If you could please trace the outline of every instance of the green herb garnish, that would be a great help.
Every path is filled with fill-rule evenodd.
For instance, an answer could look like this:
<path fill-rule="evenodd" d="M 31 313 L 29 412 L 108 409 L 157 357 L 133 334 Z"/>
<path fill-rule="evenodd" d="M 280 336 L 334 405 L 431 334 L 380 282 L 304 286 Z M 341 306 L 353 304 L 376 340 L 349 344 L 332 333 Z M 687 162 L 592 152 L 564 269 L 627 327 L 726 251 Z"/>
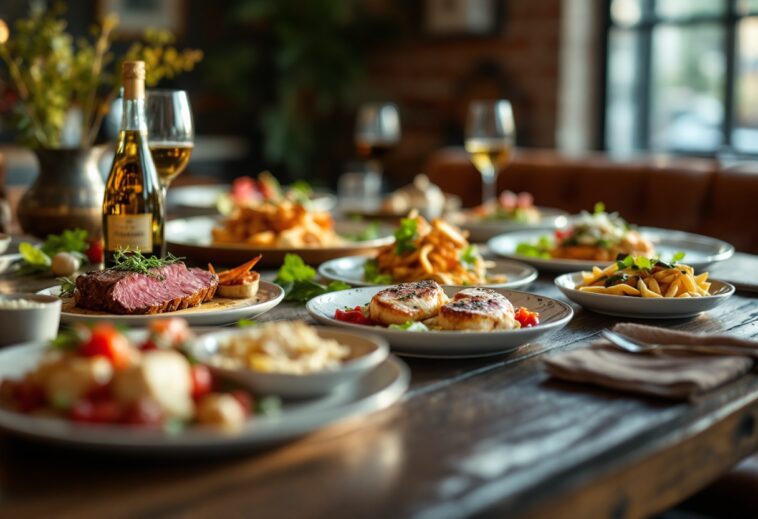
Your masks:
<path fill-rule="evenodd" d="M 420 322 L 408 321 L 400 325 L 396 324 L 389 325 L 388 329 L 402 330 L 412 332 L 428 332 L 429 328 L 424 324 Z"/>
<path fill-rule="evenodd" d="M 300 256 L 295 254 L 287 254 L 275 280 L 285 291 L 285 301 L 304 303 L 317 296 L 330 292 L 352 288 L 348 284 L 338 281 L 333 281 L 326 285 L 321 284 L 315 281 L 316 271 L 311 267 L 305 264 Z"/>
<path fill-rule="evenodd" d="M 304 205 L 310 202 L 310 198 L 313 192 L 312 188 L 308 182 L 304 180 L 296 180 L 290 187 L 289 192 L 293 200 L 298 203 Z"/>
<path fill-rule="evenodd" d="M 478 262 L 481 258 L 481 256 L 476 245 L 470 244 L 461 251 L 459 259 L 464 266 L 468 270 L 473 270 L 476 266 Z"/>
<path fill-rule="evenodd" d="M 118 249 L 114 254 L 114 264 L 110 269 L 115 270 L 133 272 L 155 277 L 161 277 L 150 269 L 156 269 L 180 262 L 185 258 L 178 258 L 169 253 L 163 258 L 159 258 L 155 256 L 145 257 L 139 249 L 134 250 L 126 249 Z"/>
<path fill-rule="evenodd" d="M 19 252 L 25 263 L 22 267 L 23 273 L 33 273 L 48 270 L 51 264 L 51 258 L 39 248 L 28 242 L 23 242 L 19 244 Z"/>
<path fill-rule="evenodd" d="M 677 252 L 672 256 L 671 263 L 678 263 L 685 258 L 686 254 L 686 253 L 685 253 L 681 251 Z"/>
<path fill-rule="evenodd" d="M 379 272 L 378 262 L 374 259 L 369 259 L 364 264 L 364 280 L 373 284 L 382 285 L 392 284 L 394 281 L 391 275 Z"/>
<path fill-rule="evenodd" d="M 394 236 L 396 241 L 395 248 L 396 254 L 401 255 L 415 251 L 416 247 L 413 242 L 418 237 L 417 230 L 417 220 L 413 218 L 403 218 L 401 221 L 399 226 L 394 233 Z"/>
<path fill-rule="evenodd" d="M 61 277 L 56 279 L 60 284 L 60 290 L 59 297 L 62 298 L 73 297 L 76 287 L 75 278 L 69 277 Z"/>
<path fill-rule="evenodd" d="M 550 259 L 550 251 L 553 246 L 552 239 L 548 236 L 544 235 L 539 238 L 536 244 L 527 242 L 519 243 L 516 248 L 516 254 L 531 257 L 546 259 Z"/>
<path fill-rule="evenodd" d="M 596 202 L 594 206 L 593 213 L 593 214 L 599 214 L 604 213 L 606 212 L 606 208 L 603 202 Z"/>

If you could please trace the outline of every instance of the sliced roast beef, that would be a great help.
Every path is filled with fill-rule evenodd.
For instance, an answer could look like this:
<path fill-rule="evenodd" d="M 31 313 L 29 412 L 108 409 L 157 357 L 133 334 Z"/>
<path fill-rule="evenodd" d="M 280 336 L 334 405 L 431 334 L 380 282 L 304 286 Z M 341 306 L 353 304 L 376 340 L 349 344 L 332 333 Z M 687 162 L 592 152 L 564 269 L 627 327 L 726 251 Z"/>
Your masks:
<path fill-rule="evenodd" d="M 167 312 L 196 306 L 210 300 L 215 294 L 218 284 L 218 276 L 207 271 L 195 268 L 188 268 L 182 263 L 177 263 L 151 270 L 150 275 L 112 270 L 91 272 L 77 278 L 75 296 L 76 305 L 82 308 L 119 314 L 151 314 Z"/>

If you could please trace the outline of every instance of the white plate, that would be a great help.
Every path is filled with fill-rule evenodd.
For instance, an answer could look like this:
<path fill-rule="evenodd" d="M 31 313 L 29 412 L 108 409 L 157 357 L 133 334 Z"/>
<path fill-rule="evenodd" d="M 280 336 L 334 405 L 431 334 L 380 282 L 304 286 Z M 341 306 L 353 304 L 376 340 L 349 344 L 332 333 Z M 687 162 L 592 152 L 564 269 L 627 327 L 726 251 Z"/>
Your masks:
<path fill-rule="evenodd" d="M 8 249 L 11 243 L 12 239 L 10 235 L 4 233 L 0 233 L 0 254 L 1 254 L 5 253 Z"/>
<path fill-rule="evenodd" d="M 21 254 L 2 254 L 0 257 L 0 274 L 4 273 L 11 270 L 13 266 L 17 261 L 21 259 Z"/>
<path fill-rule="evenodd" d="M 128 326 L 145 326 L 152 320 L 170 317 L 182 317 L 192 326 L 222 325 L 233 323 L 241 319 L 252 318 L 269 311 L 281 302 L 284 296 L 284 292 L 282 288 L 275 284 L 261 280 L 258 293 L 255 298 L 244 300 L 239 300 L 216 298 L 200 306 L 172 312 L 144 315 L 120 315 L 86 310 L 76 308 L 72 298 L 64 298 L 63 303 L 63 309 L 61 313 L 61 322 L 65 324 L 76 322 L 108 321 Z M 60 294 L 60 287 L 52 287 L 38 292 L 40 294 L 56 296 Z"/>
<path fill-rule="evenodd" d="M 217 367 L 214 362 L 214 356 L 218 350 L 219 344 L 237 335 L 245 335 L 247 331 L 242 329 L 213 333 L 201 336 L 188 347 L 189 353 L 198 360 L 208 365 L 221 376 L 239 383 L 259 394 L 271 394 L 286 398 L 307 398 L 325 395 L 347 383 L 352 382 L 385 361 L 389 352 L 387 342 L 378 336 L 370 335 L 361 335 L 347 331 L 316 327 L 318 335 L 326 339 L 333 339 L 350 349 L 350 357 L 337 369 L 299 375 L 282 373 L 271 373 L 255 371 L 242 367 L 238 369 Z"/>
<path fill-rule="evenodd" d="M 728 243 L 714 238 L 680 231 L 661 229 L 649 227 L 640 227 L 640 232 L 653 243 L 657 254 L 666 262 L 677 252 L 684 252 L 686 255 L 682 263 L 701 269 L 713 263 L 726 260 L 734 254 L 734 247 Z M 536 242 L 540 237 L 551 233 L 538 230 L 529 230 L 504 234 L 491 239 L 488 243 L 489 251 L 501 256 L 522 261 L 536 267 L 541 270 L 555 272 L 571 272 L 581 270 L 590 270 L 594 265 L 601 266 L 608 265 L 612 262 L 599 262 L 591 260 L 549 259 L 536 258 L 517 254 L 516 249 L 519 243 L 526 242 Z"/>
<path fill-rule="evenodd" d="M 656 319 L 684 318 L 691 317 L 712 309 L 725 301 L 734 293 L 735 289 L 731 284 L 716 280 L 711 280 L 711 296 L 692 298 L 645 298 L 592 293 L 580 291 L 574 287 L 582 281 L 581 272 L 576 272 L 561 275 L 555 279 L 555 284 L 564 294 L 567 298 L 591 311 L 608 315 L 633 318 Z"/>
<path fill-rule="evenodd" d="M 520 222 L 513 220 L 501 220 L 474 218 L 469 215 L 464 214 L 460 214 L 455 221 L 461 228 L 469 232 L 469 241 L 474 242 L 484 242 L 496 236 L 507 232 L 524 230 L 529 229 L 552 229 L 564 227 L 568 224 L 568 213 L 558 209 L 538 207 L 540 214 L 540 218 L 537 222 L 531 223 Z"/>
<path fill-rule="evenodd" d="M 464 358 L 489 356 L 511 352 L 543 335 L 563 328 L 572 318 L 573 310 L 565 303 L 539 295 L 503 289 L 494 289 L 508 298 L 516 308 L 523 306 L 540 313 L 540 323 L 537 327 L 489 332 L 468 332 L 446 331 L 412 332 L 381 327 L 360 325 L 336 320 L 334 316 L 336 310 L 367 304 L 376 293 L 386 287 L 365 287 L 324 294 L 313 299 L 307 303 L 306 307 L 310 315 L 319 322 L 352 330 L 373 333 L 384 338 L 390 343 L 392 350 L 402 355 L 433 358 Z M 453 287 L 445 287 L 446 295 L 451 296 L 460 289 Z"/>
<path fill-rule="evenodd" d="M 365 287 L 378 285 L 376 284 L 363 280 L 364 266 L 369 257 L 356 256 L 335 259 L 324 263 L 317 269 L 320 275 L 330 280 L 342 281 L 351 285 Z M 496 259 L 494 268 L 488 269 L 490 275 L 507 275 L 507 282 L 480 285 L 492 288 L 517 288 L 527 285 L 537 278 L 538 274 L 537 270 L 530 266 L 520 262 L 508 260 Z"/>
<path fill-rule="evenodd" d="M 398 400 L 409 386 L 410 372 L 406 365 L 391 355 L 381 364 L 355 381 L 324 397 L 307 401 L 285 402 L 280 415 L 253 417 L 239 434 L 224 434 L 209 429 L 191 428 L 179 434 L 166 434 L 160 431 L 114 426 L 84 425 L 60 419 L 28 416 L 0 408 L 0 428 L 11 433 L 41 441 L 72 446 L 85 449 L 134 454 L 198 456 L 257 449 L 281 443 L 302 436 L 337 420 L 362 415 L 388 407 Z M 44 344 L 28 344 L 0 350 L 0 382 L 6 378 L 19 378 L 38 364 L 41 355 L 48 346 Z"/>
<path fill-rule="evenodd" d="M 200 210 L 212 214 L 218 213 L 217 207 L 217 203 L 220 197 L 230 192 L 232 185 L 211 185 L 195 186 L 175 187 L 169 188 L 167 195 L 169 205 L 185 208 Z M 336 207 L 337 203 L 337 199 L 335 195 L 328 193 L 315 191 L 311 196 L 310 200 L 311 206 L 314 210 L 323 211 L 330 211 Z M 284 190 L 288 189 L 285 185 Z"/>
<path fill-rule="evenodd" d="M 274 268 L 280 267 L 286 254 L 299 254 L 308 265 L 316 265 L 328 260 L 345 256 L 371 254 L 383 246 L 393 242 L 394 238 L 388 228 L 384 237 L 372 240 L 356 242 L 347 242 L 341 245 L 325 247 L 304 247 L 298 248 L 262 247 L 245 244 L 212 243 L 211 230 L 220 223 L 220 218 L 202 216 L 167 221 L 165 233 L 169 249 L 178 256 L 190 257 L 199 262 L 209 262 L 233 265 L 244 263 L 257 254 L 264 254 L 259 265 Z M 355 233 L 365 229 L 368 224 L 364 222 L 336 222 L 335 227 L 336 233 Z"/>

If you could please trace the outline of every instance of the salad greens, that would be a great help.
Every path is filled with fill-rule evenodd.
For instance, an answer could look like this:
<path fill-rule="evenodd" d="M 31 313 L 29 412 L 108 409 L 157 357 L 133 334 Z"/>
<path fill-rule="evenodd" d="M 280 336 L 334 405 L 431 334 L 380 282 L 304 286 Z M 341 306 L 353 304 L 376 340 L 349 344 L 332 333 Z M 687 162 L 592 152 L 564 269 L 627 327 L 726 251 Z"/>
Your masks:
<path fill-rule="evenodd" d="M 616 262 L 619 269 L 650 270 L 656 266 L 661 266 L 666 268 L 670 268 L 681 261 L 685 257 L 685 253 L 680 251 L 674 254 L 671 261 L 669 263 L 665 262 L 659 258 L 649 258 L 642 256 L 637 256 L 627 255 L 619 258 Z"/>
<path fill-rule="evenodd" d="M 392 329 L 401 330 L 413 332 L 428 332 L 429 328 L 424 324 L 420 322 L 408 321 L 400 325 L 396 324 L 392 324 L 387 328 Z"/>
<path fill-rule="evenodd" d="M 401 255 L 415 251 L 416 247 L 413 242 L 418 238 L 417 224 L 417 220 L 413 218 L 403 218 L 400 223 L 399 227 L 395 231 L 394 236 L 396 241 L 395 246 L 396 254 Z"/>
<path fill-rule="evenodd" d="M 52 257 L 61 252 L 66 252 L 75 255 L 82 261 L 86 261 L 85 253 L 89 247 L 87 230 L 77 228 L 72 230 L 65 230 L 59 235 L 48 235 L 44 243 L 40 247 L 28 242 L 20 242 L 19 247 L 19 252 L 21 256 L 21 264 L 18 274 L 23 275 L 37 274 L 49 271 L 52 261 Z"/>
<path fill-rule="evenodd" d="M 326 293 L 350 288 L 350 285 L 339 281 L 334 281 L 324 285 L 315 281 L 316 271 L 305 263 L 299 255 L 293 254 L 287 254 L 284 259 L 283 265 L 278 271 L 275 283 L 279 284 L 285 291 L 284 301 L 304 303 L 315 297 Z"/>
<path fill-rule="evenodd" d="M 384 274 L 380 272 L 376 259 L 369 259 L 364 264 L 364 280 L 374 284 L 383 285 L 392 284 L 394 281 L 390 274 Z"/>
<path fill-rule="evenodd" d="M 520 255 L 537 258 L 550 259 L 550 251 L 553 247 L 553 243 L 550 237 L 546 235 L 542 235 L 538 240 L 536 244 L 534 243 L 524 242 L 517 244 L 516 253 Z"/>

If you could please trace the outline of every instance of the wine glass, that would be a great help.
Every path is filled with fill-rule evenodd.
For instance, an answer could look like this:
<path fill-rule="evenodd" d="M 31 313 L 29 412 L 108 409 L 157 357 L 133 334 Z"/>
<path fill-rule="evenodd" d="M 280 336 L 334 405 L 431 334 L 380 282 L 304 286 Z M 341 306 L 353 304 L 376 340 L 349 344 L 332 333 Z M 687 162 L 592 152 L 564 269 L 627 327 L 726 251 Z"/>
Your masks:
<path fill-rule="evenodd" d="M 481 175 L 483 184 L 482 197 L 482 205 L 491 205 L 495 203 L 496 197 L 496 182 L 499 169 L 508 162 L 515 139 L 515 125 L 510 102 L 506 100 L 496 100 L 488 101 L 478 100 L 472 102 L 469 107 L 465 131 L 465 149 L 470 155 L 472 162 Z"/>
<path fill-rule="evenodd" d="M 364 103 L 358 110 L 354 135 L 355 144 L 359 156 L 365 159 L 381 173 L 380 159 L 393 147 L 399 142 L 401 135 L 399 112 L 397 106 L 393 103 Z"/>
<path fill-rule="evenodd" d="M 148 143 L 161 187 L 165 208 L 167 189 L 173 179 L 183 172 L 187 165 L 193 150 L 194 134 L 193 118 L 189 101 L 186 91 L 180 90 L 170 90 L 155 89 L 147 91 L 147 112 Z"/>

